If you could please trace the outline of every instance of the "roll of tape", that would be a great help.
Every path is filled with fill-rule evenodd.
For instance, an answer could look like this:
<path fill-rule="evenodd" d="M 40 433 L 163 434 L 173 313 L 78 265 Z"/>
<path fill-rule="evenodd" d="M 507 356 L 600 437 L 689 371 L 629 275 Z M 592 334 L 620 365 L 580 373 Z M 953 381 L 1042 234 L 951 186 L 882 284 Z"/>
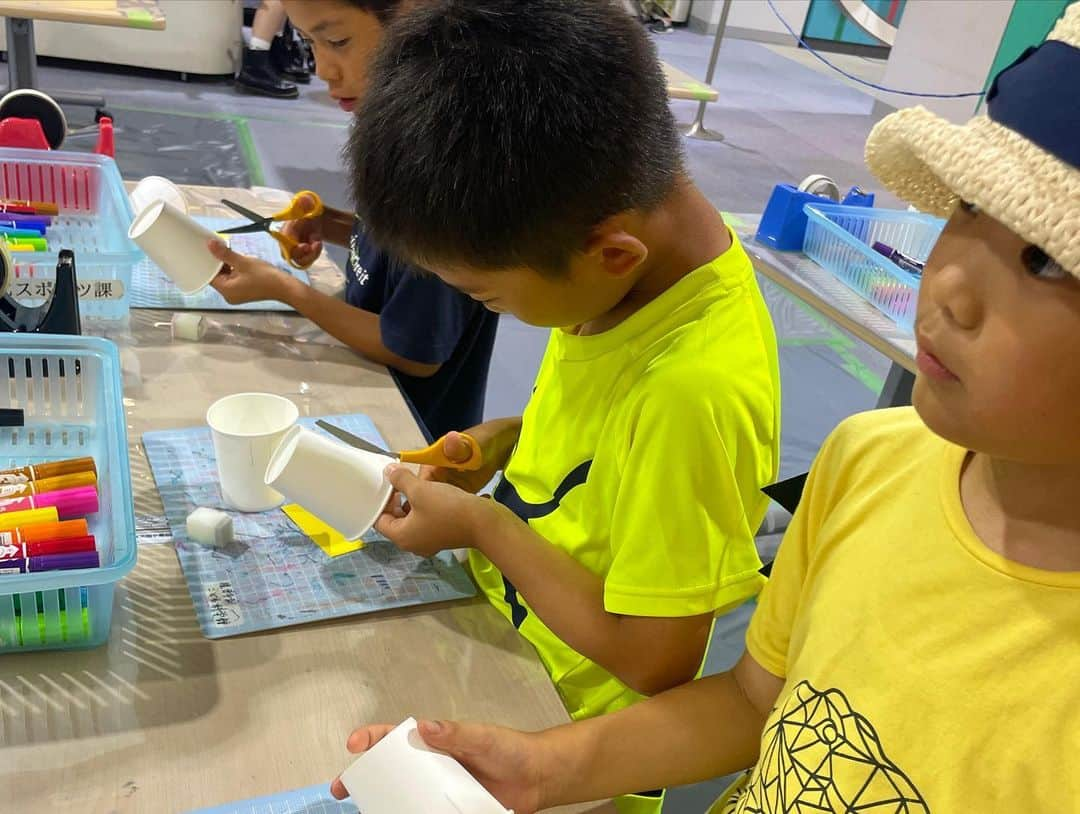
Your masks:
<path fill-rule="evenodd" d="M 836 182 L 829 177 L 821 174 L 815 174 L 806 177 L 798 186 L 798 191 L 825 197 L 835 202 L 841 201 L 841 192 Z"/>
<path fill-rule="evenodd" d="M 199 314 L 183 312 L 178 312 L 173 315 L 171 323 L 172 338 L 189 341 L 199 341 L 205 336 L 207 329 L 206 319 Z"/>

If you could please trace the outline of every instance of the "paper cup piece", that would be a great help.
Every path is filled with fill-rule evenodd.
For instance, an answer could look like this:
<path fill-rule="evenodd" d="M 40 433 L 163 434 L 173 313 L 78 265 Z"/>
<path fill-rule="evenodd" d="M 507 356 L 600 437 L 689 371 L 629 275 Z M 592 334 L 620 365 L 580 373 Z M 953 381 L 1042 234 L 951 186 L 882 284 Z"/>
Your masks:
<path fill-rule="evenodd" d="M 287 433 L 272 457 L 265 473 L 265 483 L 285 495 L 290 502 L 298 504 L 351 541 L 359 539 L 372 527 L 390 498 L 393 488 L 383 474 L 389 458 L 345 445 L 317 432 L 296 426 Z"/>
<path fill-rule="evenodd" d="M 138 213 L 129 229 L 128 235 L 165 273 L 185 295 L 196 294 L 207 286 L 221 268 L 221 264 L 209 251 L 207 244 L 210 240 L 219 239 L 216 234 L 187 215 L 164 201 L 159 200 Z"/>
<path fill-rule="evenodd" d="M 176 339 L 195 342 L 203 339 L 207 330 L 207 321 L 202 315 L 191 312 L 181 311 L 174 313 L 170 323 L 172 337 Z"/>
<path fill-rule="evenodd" d="M 419 734 L 415 719 L 409 718 L 356 760 L 340 777 L 352 800 L 364 814 L 507 814 L 511 814 L 453 758 L 426 745 Z"/>
<path fill-rule="evenodd" d="M 290 400 L 276 395 L 260 393 L 242 393 L 226 397 L 214 403 L 207 412 L 207 423 L 211 429 L 222 495 L 227 506 L 243 512 L 261 512 L 276 508 L 283 503 L 283 495 L 265 483 L 264 475 L 272 455 L 284 436 L 295 423 L 299 415 L 297 407 Z"/>
<path fill-rule="evenodd" d="M 139 181 L 129 195 L 134 212 L 140 212 L 159 200 L 168 203 L 179 211 L 187 213 L 188 209 L 186 198 L 180 188 L 166 178 L 159 176 L 147 176 Z"/>

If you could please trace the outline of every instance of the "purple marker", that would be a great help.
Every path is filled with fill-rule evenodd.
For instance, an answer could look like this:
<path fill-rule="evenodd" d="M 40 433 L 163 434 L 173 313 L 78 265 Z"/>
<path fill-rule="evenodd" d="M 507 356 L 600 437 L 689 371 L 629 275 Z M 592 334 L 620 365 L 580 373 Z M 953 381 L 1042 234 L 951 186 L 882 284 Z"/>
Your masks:
<path fill-rule="evenodd" d="M 48 555 L 33 556 L 26 558 L 16 558 L 0 562 L 0 575 L 61 570 L 71 570 L 87 568 L 96 568 L 100 566 L 100 558 L 97 551 L 87 551 L 82 552 Z"/>
<path fill-rule="evenodd" d="M 916 276 L 921 276 L 924 268 L 924 264 L 905 255 L 886 244 L 881 242 L 875 242 L 872 247 L 877 252 L 890 260 L 902 269 Z"/>

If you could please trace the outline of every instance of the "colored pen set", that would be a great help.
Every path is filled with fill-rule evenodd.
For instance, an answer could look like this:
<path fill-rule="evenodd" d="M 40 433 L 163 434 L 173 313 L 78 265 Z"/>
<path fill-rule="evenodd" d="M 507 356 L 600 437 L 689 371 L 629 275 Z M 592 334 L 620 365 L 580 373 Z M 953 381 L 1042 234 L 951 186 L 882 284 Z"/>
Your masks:
<path fill-rule="evenodd" d="M 0 238 L 10 251 L 36 252 L 49 250 L 49 243 L 45 236 L 52 223 L 52 217 L 59 214 L 58 207 L 54 204 L 32 201 L 18 201 L 0 200 Z"/>
<path fill-rule="evenodd" d="M 0 471 L 0 575 L 100 567 L 100 558 L 85 518 L 99 510 L 99 500 L 96 483 L 96 467 L 92 458 L 79 458 Z"/>

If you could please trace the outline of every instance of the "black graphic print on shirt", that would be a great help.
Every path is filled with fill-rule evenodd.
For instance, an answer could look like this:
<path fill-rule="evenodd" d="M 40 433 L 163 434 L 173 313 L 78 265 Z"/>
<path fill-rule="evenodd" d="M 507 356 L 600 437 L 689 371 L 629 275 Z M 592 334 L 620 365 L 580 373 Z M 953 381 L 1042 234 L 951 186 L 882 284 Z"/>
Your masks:
<path fill-rule="evenodd" d="M 798 684 L 785 700 L 779 714 L 764 732 L 760 757 L 756 768 L 744 777 L 737 792 L 725 804 L 720 814 L 806 814 L 828 812 L 879 814 L 930 814 L 930 808 L 910 779 L 886 754 L 878 734 L 868 719 L 852 709 L 845 695 L 838 689 L 820 691 L 804 680 Z"/>

